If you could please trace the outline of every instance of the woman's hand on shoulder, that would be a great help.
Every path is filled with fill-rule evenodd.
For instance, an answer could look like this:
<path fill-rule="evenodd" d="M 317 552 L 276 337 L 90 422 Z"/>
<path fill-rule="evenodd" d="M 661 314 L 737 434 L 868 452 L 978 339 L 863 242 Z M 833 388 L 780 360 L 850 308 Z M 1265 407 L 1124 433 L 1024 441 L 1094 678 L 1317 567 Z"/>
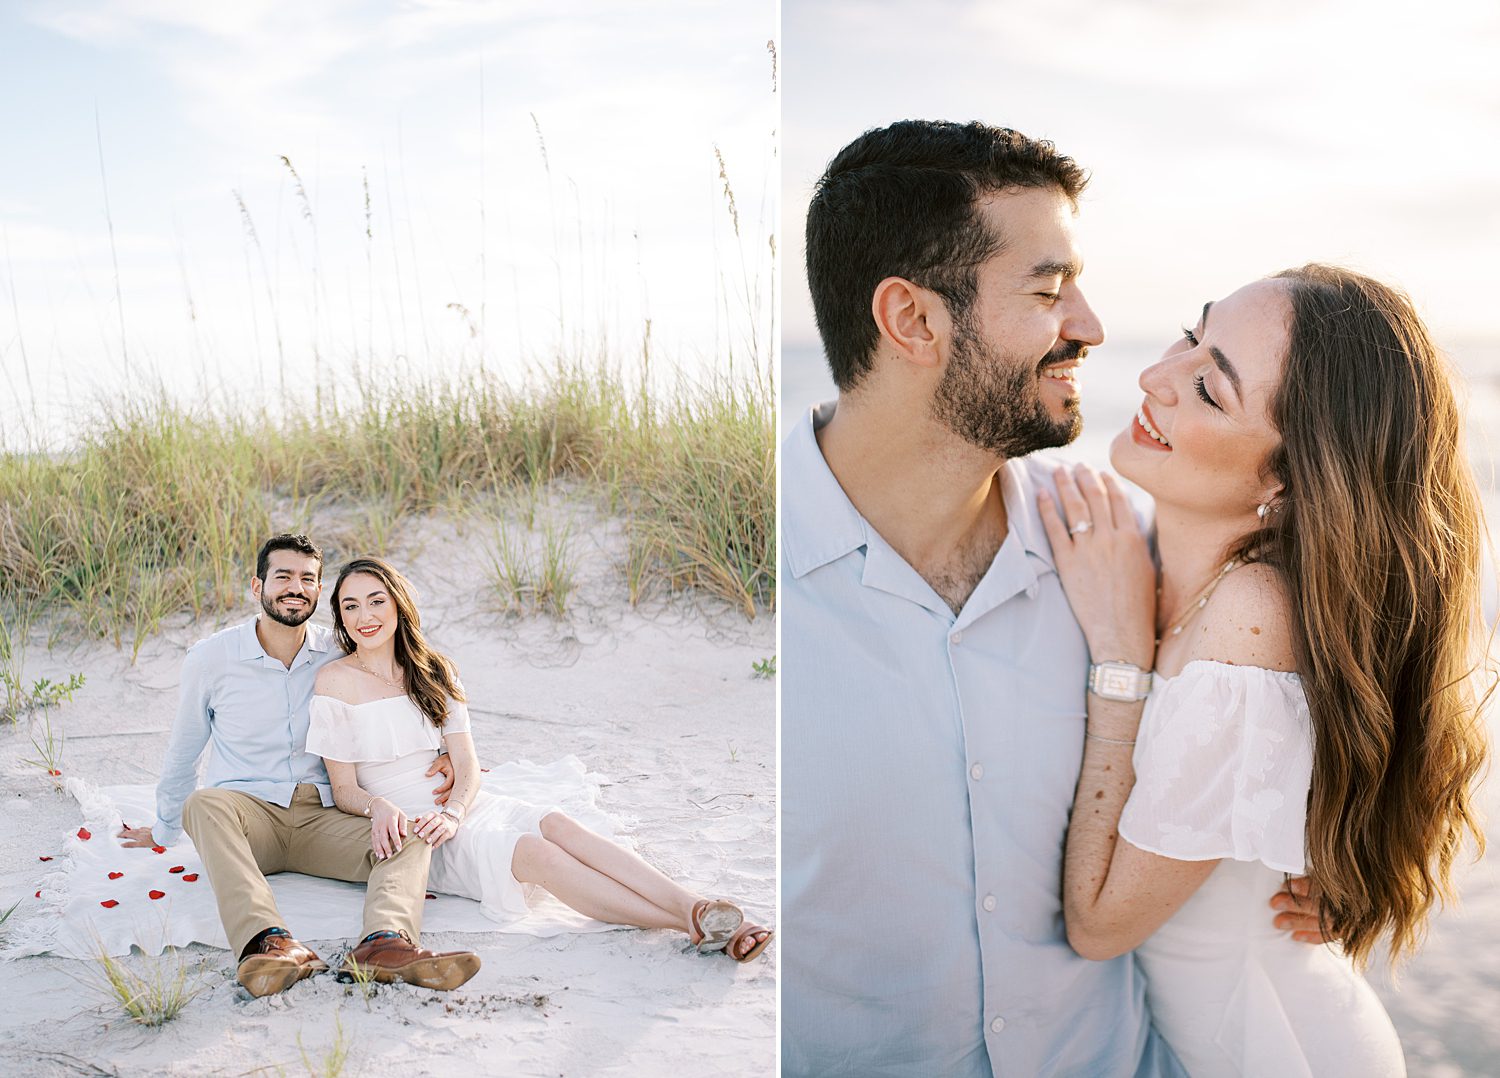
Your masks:
<path fill-rule="evenodd" d="M 1037 493 L 1040 515 L 1052 549 L 1054 562 L 1067 597 L 1096 660 L 1123 660 L 1149 669 L 1153 659 L 1157 572 L 1133 507 L 1112 475 L 1079 465 L 1055 469 L 1056 499 L 1044 488 Z"/>

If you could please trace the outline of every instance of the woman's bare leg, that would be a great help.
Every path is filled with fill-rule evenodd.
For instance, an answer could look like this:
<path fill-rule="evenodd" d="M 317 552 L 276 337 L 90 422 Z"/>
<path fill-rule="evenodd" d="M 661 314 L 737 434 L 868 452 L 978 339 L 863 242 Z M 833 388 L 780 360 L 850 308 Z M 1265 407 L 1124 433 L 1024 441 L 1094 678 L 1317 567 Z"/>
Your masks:
<path fill-rule="evenodd" d="M 691 912 L 693 905 L 704 897 L 692 893 L 650 865 L 633 852 L 588 829 L 562 813 L 553 812 L 542 818 L 540 828 L 541 834 L 584 864 L 607 876 L 657 907 L 673 919 L 669 925 L 686 933 L 691 931 Z"/>
<path fill-rule="evenodd" d="M 655 906 L 666 916 L 675 919 L 666 924 L 693 936 L 691 913 L 693 906 L 704 898 L 689 891 L 630 851 L 597 834 L 560 812 L 552 812 L 541 819 L 540 828 L 542 835 L 585 865 L 608 877 Z M 734 953 L 736 957 L 749 951 L 759 940 L 764 931 L 753 925 L 736 942 Z"/>
<path fill-rule="evenodd" d="M 518 881 L 540 885 L 573 909 L 587 916 L 610 923 L 650 928 L 680 928 L 675 918 L 634 891 L 582 862 L 557 844 L 534 835 L 525 835 L 517 842 L 512 860 L 512 871 Z"/>

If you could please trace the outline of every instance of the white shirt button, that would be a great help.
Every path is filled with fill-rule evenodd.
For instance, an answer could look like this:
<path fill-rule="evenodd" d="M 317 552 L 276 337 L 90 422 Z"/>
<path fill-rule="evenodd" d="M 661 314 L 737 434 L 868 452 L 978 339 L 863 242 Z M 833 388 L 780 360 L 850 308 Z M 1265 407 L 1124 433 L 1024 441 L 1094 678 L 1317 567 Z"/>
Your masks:
<path fill-rule="evenodd" d="M 993 912 L 997 907 L 998 903 L 996 898 L 993 894 L 985 896 L 982 902 L 983 909 L 988 912 Z"/>
<path fill-rule="evenodd" d="M 970 767 L 971 778 L 976 781 L 982 779 L 985 770 L 981 764 L 976 763 Z"/>
<path fill-rule="evenodd" d="M 991 1032 L 998 1033 L 1002 1032 L 1005 1027 L 1005 1020 L 1001 1017 L 995 1017 L 990 1024 Z"/>
<path fill-rule="evenodd" d="M 957 645 L 961 643 L 963 634 L 962 631 L 956 631 L 950 634 L 950 643 Z"/>

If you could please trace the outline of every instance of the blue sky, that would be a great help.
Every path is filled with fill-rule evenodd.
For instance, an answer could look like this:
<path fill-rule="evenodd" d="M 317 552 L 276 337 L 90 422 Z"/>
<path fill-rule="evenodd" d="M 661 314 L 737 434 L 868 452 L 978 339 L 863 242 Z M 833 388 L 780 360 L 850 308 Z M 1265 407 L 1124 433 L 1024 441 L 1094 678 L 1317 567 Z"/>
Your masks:
<path fill-rule="evenodd" d="M 774 227 L 778 105 L 766 43 L 777 31 L 774 5 L 592 0 L 546 5 L 428 0 L 310 3 L 60 0 L 6 5 L 0 13 L 0 134 L 7 164 L 0 174 L 0 412 L 21 396 L 51 409 L 123 381 L 127 353 L 136 382 L 159 379 L 171 388 L 321 378 L 353 360 L 439 371 L 480 363 L 512 375 L 557 353 L 635 355 L 648 317 L 657 361 L 701 374 L 764 345 L 772 310 L 769 236 Z M 727 211 L 716 146 L 735 190 L 739 236 Z M 114 238 L 112 255 L 98 143 L 102 144 Z"/>
<path fill-rule="evenodd" d="M 1117 342 L 1167 340 L 1208 300 L 1285 266 L 1318 259 L 1345 263 L 1406 286 L 1446 344 L 1500 338 L 1500 308 L 1493 299 L 1500 224 L 1500 6 L 1480 0 L 1442 0 L 1426 5 L 1348 0 L 1063 0 L 1033 5 L 939 0 L 917 7 L 888 0 L 788 0 L 784 8 L 786 340 L 789 347 L 817 345 L 802 269 L 802 231 L 810 188 L 829 157 L 862 130 L 902 118 L 979 119 L 1051 139 L 1094 174 L 1079 217 L 1088 295 Z"/>

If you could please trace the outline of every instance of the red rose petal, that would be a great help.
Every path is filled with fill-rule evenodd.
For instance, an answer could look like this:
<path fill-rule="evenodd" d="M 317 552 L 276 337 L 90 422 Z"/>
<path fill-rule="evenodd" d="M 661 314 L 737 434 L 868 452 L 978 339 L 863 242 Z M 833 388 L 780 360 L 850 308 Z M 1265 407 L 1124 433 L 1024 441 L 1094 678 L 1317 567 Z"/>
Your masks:
<path fill-rule="evenodd" d="M 77 833 L 78 838 L 86 841 L 91 838 L 91 833 L 85 828 L 80 828 Z"/>
<path fill-rule="evenodd" d="M 199 877 L 197 873 L 184 875 L 182 878 L 185 882 L 196 882 Z"/>
<path fill-rule="evenodd" d="M 487 773 L 491 770 L 488 768 L 480 768 L 481 772 L 486 773 Z"/>
<path fill-rule="evenodd" d="M 116 871 L 107 873 L 110 880 L 115 880 L 121 878 L 124 874 L 123 872 Z"/>
<path fill-rule="evenodd" d="M 44 862 L 52 861 L 53 857 L 51 856 L 39 856 L 39 861 Z"/>
<path fill-rule="evenodd" d="M 41 891 L 39 890 L 35 892 L 35 897 L 39 899 L 41 898 Z"/>
<path fill-rule="evenodd" d="M 169 874 L 180 874 L 185 872 L 185 866 L 180 865 L 169 868 Z"/>
<path fill-rule="evenodd" d="M 48 774 L 55 777 L 60 777 L 62 773 L 60 770 L 49 770 Z"/>
<path fill-rule="evenodd" d="M 152 890 L 148 893 L 148 897 L 153 900 L 158 900 L 165 897 L 165 892 L 157 890 Z"/>
<path fill-rule="evenodd" d="M 117 900 L 112 899 L 103 901 L 99 904 L 102 906 L 110 909 L 115 908 L 119 904 Z"/>
<path fill-rule="evenodd" d="M 425 897 L 428 900 L 434 900 L 436 896 L 431 893 L 427 893 Z"/>
<path fill-rule="evenodd" d="M 166 848 L 161 846 L 155 846 L 151 848 L 153 853 L 158 854 L 163 854 L 166 852 Z"/>

